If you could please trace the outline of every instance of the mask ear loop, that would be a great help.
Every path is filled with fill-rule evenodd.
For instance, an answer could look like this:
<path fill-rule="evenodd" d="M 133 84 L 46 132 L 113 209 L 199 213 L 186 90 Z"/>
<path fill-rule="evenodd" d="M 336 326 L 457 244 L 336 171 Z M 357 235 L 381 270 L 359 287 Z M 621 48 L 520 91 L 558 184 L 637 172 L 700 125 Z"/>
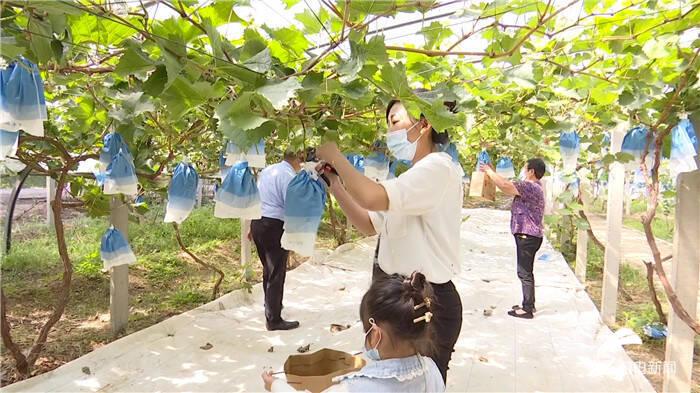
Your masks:
<path fill-rule="evenodd" d="M 369 330 L 365 333 L 365 339 L 367 339 L 367 337 L 370 333 L 371 331 L 377 327 L 377 325 L 374 319 L 375 318 L 369 318 L 369 320 L 368 320 L 371 326 Z M 379 330 L 380 337 L 379 339 L 373 348 L 373 349 L 377 349 L 379 344 L 383 338 L 381 330 Z"/>

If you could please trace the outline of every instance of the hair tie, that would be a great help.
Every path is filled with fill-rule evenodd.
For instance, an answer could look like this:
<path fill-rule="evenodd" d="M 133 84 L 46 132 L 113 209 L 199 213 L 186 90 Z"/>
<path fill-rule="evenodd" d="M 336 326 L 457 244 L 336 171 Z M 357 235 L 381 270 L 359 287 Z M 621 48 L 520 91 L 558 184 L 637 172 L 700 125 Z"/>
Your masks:
<path fill-rule="evenodd" d="M 431 320 L 433 315 L 432 313 L 428 311 L 421 317 L 417 318 L 412 321 L 415 323 L 417 323 L 425 319 L 426 323 L 430 323 Z"/>

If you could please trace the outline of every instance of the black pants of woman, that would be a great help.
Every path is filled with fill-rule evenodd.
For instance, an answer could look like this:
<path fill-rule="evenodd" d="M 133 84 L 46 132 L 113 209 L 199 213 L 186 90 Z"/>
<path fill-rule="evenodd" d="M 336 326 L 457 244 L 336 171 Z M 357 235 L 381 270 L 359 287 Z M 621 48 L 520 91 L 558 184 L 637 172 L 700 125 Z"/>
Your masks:
<path fill-rule="evenodd" d="M 436 364 L 442 376 L 444 382 L 446 383 L 448 369 L 450 360 L 461 331 L 462 323 L 462 306 L 461 299 L 452 281 L 442 284 L 435 284 L 431 283 L 435 297 L 435 304 L 432 304 L 434 319 L 430 322 L 435 324 L 435 350 L 430 356 Z M 372 279 L 373 281 L 379 277 L 388 275 L 375 262 L 374 266 Z"/>
<path fill-rule="evenodd" d="M 517 275 L 521 282 L 523 295 L 522 304 L 523 311 L 532 312 L 535 308 L 535 280 L 533 271 L 535 255 L 542 245 L 543 238 L 522 234 L 515 234 L 516 247 L 517 253 Z"/>

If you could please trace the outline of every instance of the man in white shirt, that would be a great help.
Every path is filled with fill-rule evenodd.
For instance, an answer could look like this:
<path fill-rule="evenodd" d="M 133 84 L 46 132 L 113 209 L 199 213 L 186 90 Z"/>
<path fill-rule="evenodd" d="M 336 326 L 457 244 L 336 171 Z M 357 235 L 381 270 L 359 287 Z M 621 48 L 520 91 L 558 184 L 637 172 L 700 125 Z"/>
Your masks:
<path fill-rule="evenodd" d="M 263 286 L 265 297 L 265 306 L 266 326 L 268 330 L 290 330 L 298 327 L 300 322 L 283 320 L 281 316 L 283 294 L 289 251 L 281 248 L 281 238 L 283 233 L 285 204 L 287 188 L 289 184 L 301 167 L 301 162 L 295 152 L 287 151 L 282 162 L 267 167 L 259 174 L 257 185 L 261 201 L 262 218 L 251 222 L 251 235 L 263 266 Z"/>

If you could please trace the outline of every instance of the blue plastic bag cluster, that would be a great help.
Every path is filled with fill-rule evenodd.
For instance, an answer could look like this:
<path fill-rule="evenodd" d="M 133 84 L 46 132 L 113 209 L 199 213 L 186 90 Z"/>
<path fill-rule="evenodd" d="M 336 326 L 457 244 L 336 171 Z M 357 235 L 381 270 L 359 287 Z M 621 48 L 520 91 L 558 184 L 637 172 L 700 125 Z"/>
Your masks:
<path fill-rule="evenodd" d="M 179 224 L 183 222 L 189 215 L 194 208 L 196 201 L 197 191 L 199 180 L 199 176 L 192 164 L 184 162 L 180 162 L 174 170 L 168 190 L 168 201 L 165 215 L 164 222 L 175 222 Z"/>
<path fill-rule="evenodd" d="M 364 166 L 365 170 L 365 175 L 370 178 L 376 181 L 381 181 L 386 180 L 389 174 L 389 158 L 384 154 L 379 152 L 375 152 L 365 158 Z"/>
<path fill-rule="evenodd" d="M 346 156 L 346 157 L 351 164 L 352 164 L 355 169 L 364 174 L 365 172 L 365 160 L 364 156 L 359 154 L 352 153 L 347 155 Z"/>
<path fill-rule="evenodd" d="M 698 143 L 698 139 L 692 123 L 687 119 L 682 119 L 677 126 L 672 129 L 671 138 L 670 166 L 672 177 L 675 179 L 680 173 L 693 171 L 697 169 L 697 165 L 695 158 L 699 151 Z"/>
<path fill-rule="evenodd" d="M 12 63 L 0 72 L 0 128 L 9 131 L 17 131 L 22 130 L 32 135 L 39 136 L 44 136 L 44 128 L 43 123 L 47 118 L 43 81 L 37 66 L 23 57 L 20 60 Z"/>
<path fill-rule="evenodd" d="M 138 181 L 132 156 L 127 145 L 120 134 L 116 133 L 110 133 L 104 137 L 104 146 L 100 155 L 100 163 L 107 166 L 103 177 L 100 175 L 97 176 L 98 183 L 104 180 L 104 194 L 119 194 L 136 195 L 138 191 L 137 189 Z"/>
<path fill-rule="evenodd" d="M 259 219 L 261 216 L 261 203 L 258 189 L 251 169 L 246 161 L 241 161 L 232 166 L 228 172 L 222 184 L 218 189 L 215 196 L 215 203 L 214 216 L 220 218 Z"/>
<path fill-rule="evenodd" d="M 237 163 L 243 161 L 247 161 L 250 168 L 263 168 L 266 166 L 265 149 L 265 144 L 263 138 L 260 141 L 247 149 L 242 149 L 232 141 L 226 142 L 225 153 L 226 159 L 225 166 L 232 166 Z"/>
<path fill-rule="evenodd" d="M 313 255 L 317 232 L 325 208 L 326 196 L 326 188 L 314 171 L 303 169 L 290 182 L 287 188 L 284 217 L 284 232 L 280 243 L 284 249 L 293 251 L 303 256 L 309 256 Z"/>
<path fill-rule="evenodd" d="M 623 140 L 621 151 L 630 154 L 634 156 L 634 160 L 626 164 L 625 167 L 629 170 L 634 170 L 641 166 L 641 159 L 647 144 L 647 139 L 649 135 L 649 130 L 643 126 L 636 126 L 627 132 Z M 649 151 L 646 158 L 647 168 L 650 170 L 654 160 L 655 144 L 652 142 L 649 147 Z"/>
<path fill-rule="evenodd" d="M 482 165 L 486 165 L 491 164 L 491 160 L 490 156 L 486 150 L 484 149 L 478 154 L 477 158 L 477 162 L 476 171 L 479 171 L 479 169 Z"/>
<path fill-rule="evenodd" d="M 576 169 L 578 158 L 580 154 L 580 139 L 578 135 L 574 130 L 570 132 L 563 132 L 560 136 L 560 152 L 563 162 L 563 169 L 568 172 L 574 171 Z"/>
<path fill-rule="evenodd" d="M 119 230 L 111 226 L 102 237 L 101 241 L 100 254 L 103 261 L 103 268 L 106 270 L 112 267 L 122 265 L 136 263 L 136 258 L 127 240 Z"/>
<path fill-rule="evenodd" d="M 19 133 L 15 131 L 9 131 L 0 129 L 0 161 L 4 161 L 8 157 L 14 156 L 17 150 Z"/>
<path fill-rule="evenodd" d="M 653 323 L 649 324 L 643 326 L 643 331 L 645 335 L 653 339 L 657 339 L 658 340 L 667 338 L 668 332 L 666 326 L 660 323 Z"/>
<path fill-rule="evenodd" d="M 496 172 L 500 175 L 506 178 L 514 178 L 515 176 L 514 166 L 510 157 L 501 157 L 497 162 L 496 168 Z"/>

